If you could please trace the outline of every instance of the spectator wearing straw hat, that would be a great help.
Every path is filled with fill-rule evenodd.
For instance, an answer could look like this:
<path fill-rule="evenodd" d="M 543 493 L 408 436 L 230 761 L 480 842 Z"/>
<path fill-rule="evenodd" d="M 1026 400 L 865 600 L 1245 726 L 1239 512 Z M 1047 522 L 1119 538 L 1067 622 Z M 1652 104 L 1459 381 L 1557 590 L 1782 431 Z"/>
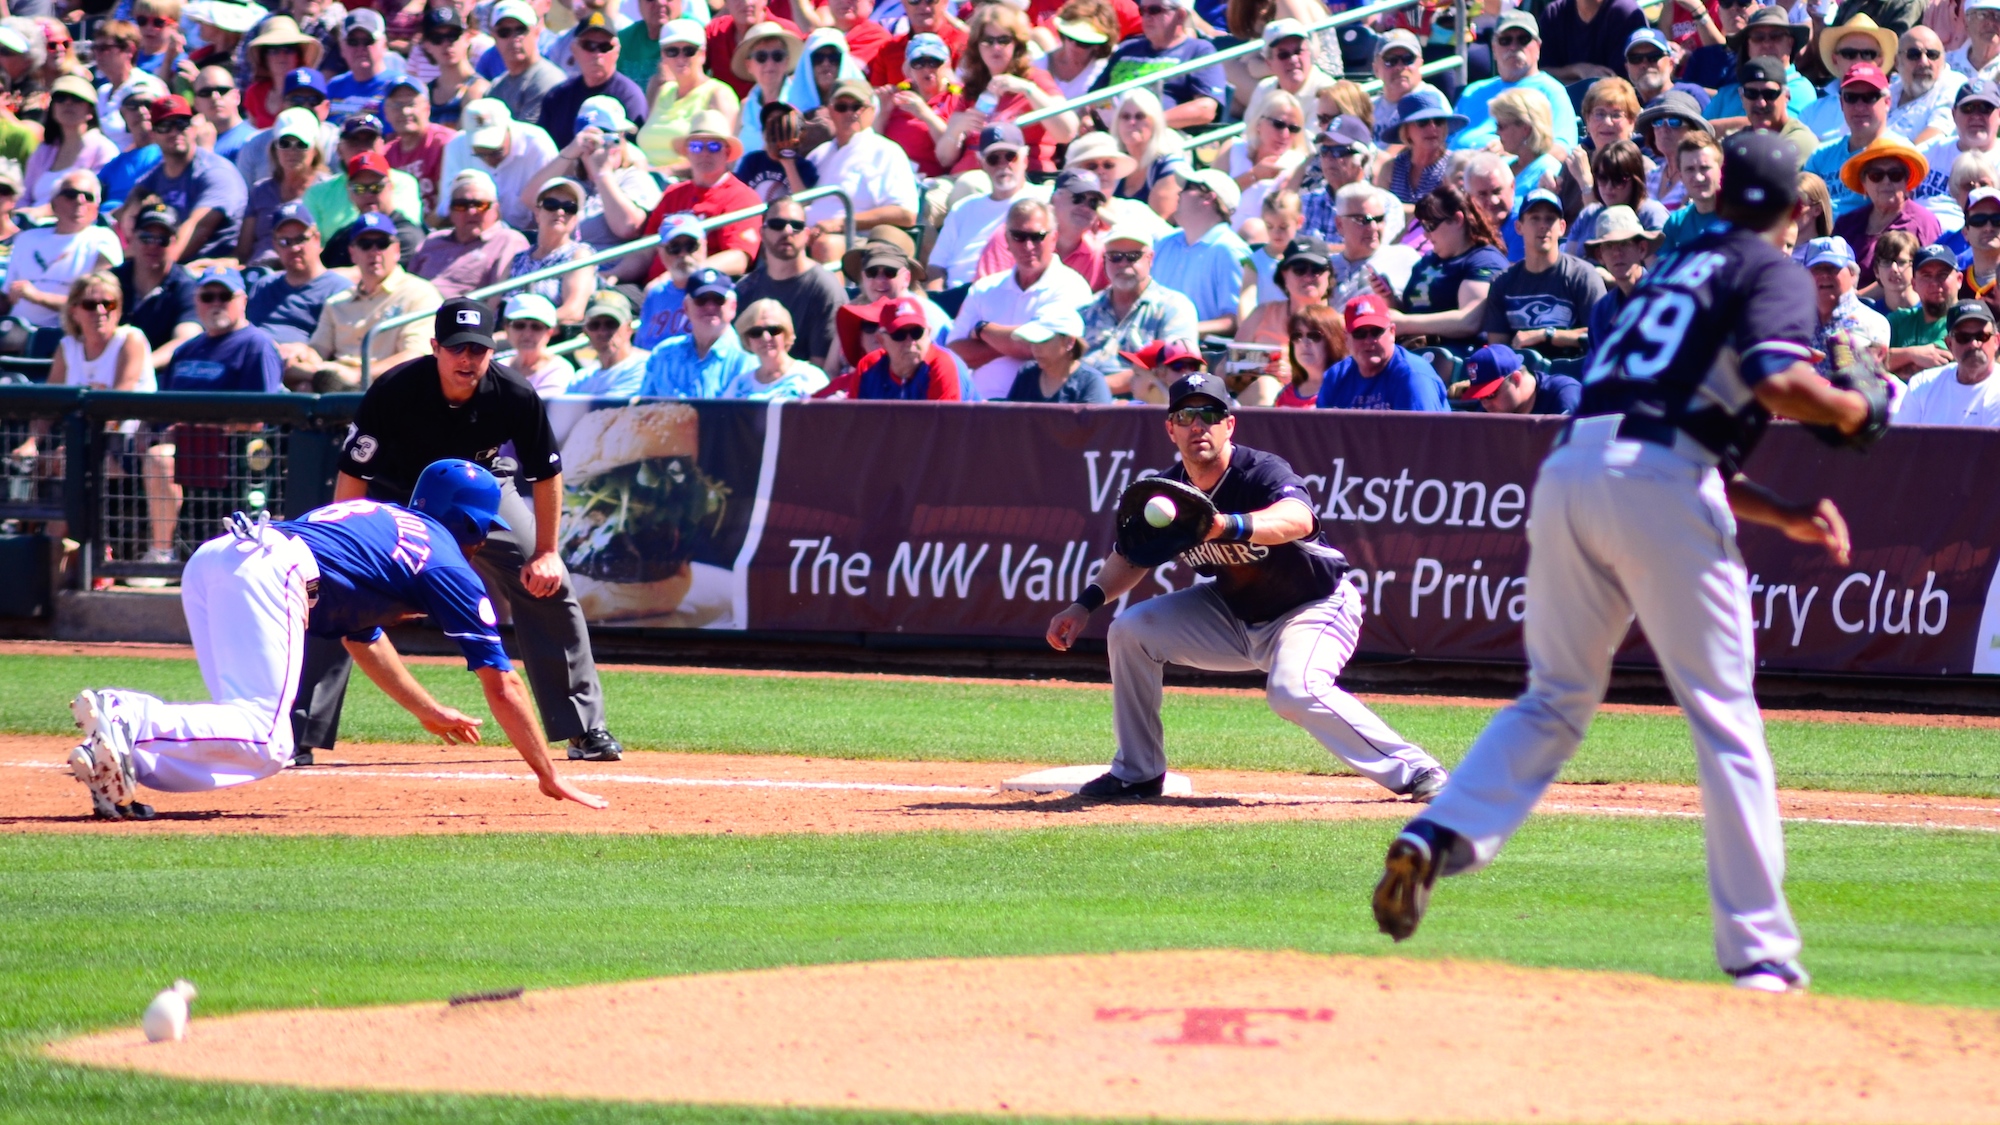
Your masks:
<path fill-rule="evenodd" d="M 1926 160 L 1916 149 L 1895 136 L 1883 136 L 1852 156 L 1840 168 L 1842 184 L 1867 200 L 1867 204 L 1837 216 L 1832 233 L 1846 239 L 1859 265 L 1859 285 L 1865 287 L 1873 283 L 1876 240 L 1884 233 L 1894 230 L 1908 231 L 1921 247 L 1936 242 L 1942 231 L 1935 213 L 1910 197 L 1913 190 L 1929 174 Z"/>
<path fill-rule="evenodd" d="M 743 152 L 724 115 L 706 110 L 693 118 L 687 135 L 675 141 L 674 148 L 689 164 L 689 179 L 668 187 L 646 220 L 645 233 L 656 233 L 667 215 L 690 214 L 705 219 L 760 206 L 762 201 L 755 191 L 734 176 L 731 170 Z M 708 265 L 736 277 L 748 271 L 759 250 L 758 218 L 752 216 L 706 232 Z"/>
<path fill-rule="evenodd" d="M 1662 238 L 1661 232 L 1648 230 L 1633 208 L 1621 205 L 1607 208 L 1596 216 L 1593 235 L 1583 244 L 1587 254 L 1612 281 L 1604 293 L 1590 308 L 1588 316 L 1589 339 L 1596 342 L 1608 339 L 1612 326 L 1639 282 L 1646 274 L 1648 264 Z"/>
<path fill-rule="evenodd" d="M 644 88 L 616 70 L 620 45 L 610 19 L 603 10 L 594 10 L 573 29 L 569 45 L 579 73 L 548 92 L 542 103 L 540 123 L 558 147 L 567 145 L 577 130 L 577 113 L 587 98 L 606 96 L 617 99 L 630 119 L 643 120 L 649 112 Z"/>
<path fill-rule="evenodd" d="M 1850 127 L 1844 120 L 1844 104 L 1841 94 L 1847 85 L 1850 72 L 1856 67 L 1868 65 L 1882 75 L 1892 63 L 1897 47 L 1897 33 L 1880 27 L 1865 13 L 1841 24 L 1826 26 L 1817 39 L 1820 61 L 1833 79 L 1813 105 L 1800 112 L 1800 116 L 1824 144 L 1845 135 Z M 1885 76 L 1882 81 L 1884 118 L 1887 110 L 1887 81 Z"/>

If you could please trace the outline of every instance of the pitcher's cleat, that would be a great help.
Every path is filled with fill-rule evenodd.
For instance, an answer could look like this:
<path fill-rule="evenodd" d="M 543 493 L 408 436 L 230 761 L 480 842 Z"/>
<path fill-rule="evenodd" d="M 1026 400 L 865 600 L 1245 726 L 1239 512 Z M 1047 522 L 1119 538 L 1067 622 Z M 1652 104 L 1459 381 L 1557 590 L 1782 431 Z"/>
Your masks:
<path fill-rule="evenodd" d="M 1810 974 L 1795 960 L 1781 961 L 1761 961 L 1744 968 L 1731 971 L 1737 988 L 1772 993 L 1803 991 L 1810 985 Z"/>
<path fill-rule="evenodd" d="M 1420 818 L 1410 822 L 1391 844 L 1385 857 L 1385 871 L 1372 897 L 1372 908 L 1380 931 L 1400 942 L 1412 936 L 1421 922 L 1431 893 L 1455 834 Z"/>

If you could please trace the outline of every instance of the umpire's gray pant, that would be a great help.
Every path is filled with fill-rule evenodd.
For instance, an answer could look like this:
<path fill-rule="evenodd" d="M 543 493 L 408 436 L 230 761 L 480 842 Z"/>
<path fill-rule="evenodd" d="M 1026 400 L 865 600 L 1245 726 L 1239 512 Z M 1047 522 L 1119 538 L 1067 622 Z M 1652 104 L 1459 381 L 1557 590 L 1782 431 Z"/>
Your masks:
<path fill-rule="evenodd" d="M 1272 621 L 1250 626 L 1236 617 L 1207 583 L 1141 602 L 1115 618 L 1108 635 L 1117 751 L 1109 771 L 1121 780 L 1132 783 L 1160 776 L 1167 767 L 1160 713 L 1165 665 L 1171 663 L 1212 671 L 1267 671 L 1267 701 L 1279 716 L 1300 726 L 1357 772 L 1397 794 L 1407 790 L 1421 771 L 1439 765 L 1429 754 L 1401 737 L 1360 701 L 1337 686 L 1336 679 L 1358 643 L 1362 619 L 1360 595 L 1344 580 L 1327 599 L 1307 603 Z"/>
<path fill-rule="evenodd" d="M 470 561 L 485 583 L 490 597 L 510 607 L 518 650 L 548 738 L 560 742 L 606 725 L 602 695 L 584 618 L 567 575 L 557 594 L 541 599 L 527 593 L 520 573 L 534 551 L 535 519 L 531 506 L 521 497 L 511 476 L 501 476 L 501 516 L 510 526 L 508 530 L 495 529 Z M 300 685 L 293 708 L 295 745 L 307 748 L 333 748 L 352 663 L 340 641 L 310 637 Z"/>

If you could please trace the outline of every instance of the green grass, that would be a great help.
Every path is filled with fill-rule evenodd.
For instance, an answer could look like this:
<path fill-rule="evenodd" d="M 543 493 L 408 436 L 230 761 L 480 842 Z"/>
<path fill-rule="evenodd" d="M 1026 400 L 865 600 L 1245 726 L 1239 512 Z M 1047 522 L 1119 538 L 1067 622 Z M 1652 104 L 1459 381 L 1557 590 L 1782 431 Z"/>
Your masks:
<path fill-rule="evenodd" d="M 917 683 L 873 680 L 610 672 L 603 677 L 613 729 L 631 748 L 910 760 L 1103 762 L 1111 755 L 1109 692 L 998 683 Z M 2000 797 L 2000 731 L 1780 721 L 1769 726 L 1781 784 L 1792 788 Z M 1170 758 L 1177 767 L 1343 772 L 1304 732 L 1272 715 L 1258 697 L 1169 693 L 1164 710 Z M 0 656 L 0 729 L 26 733 L 67 733 L 67 700 L 81 686 L 124 686 L 182 699 L 206 698 L 193 662 L 184 660 Z M 1694 761 L 1685 722 L 1677 715 L 1601 715 L 1565 780 L 1695 783 Z M 1404 734 L 1454 763 L 1486 722 L 1486 709 L 1458 706 L 1415 706 L 1390 703 L 1377 710 Z M 408 716 L 357 675 L 346 710 L 344 736 L 366 741 L 421 741 L 428 738 Z M 485 714 L 475 680 L 456 667 L 422 666 L 413 672 L 440 697 L 475 714 Z"/>
<path fill-rule="evenodd" d="M 47 1065 L 30 1054 L 37 1043 L 107 1024 L 130 1024 L 151 993 L 178 974 L 201 986 L 198 1015 L 253 1008 L 403 1002 L 513 984 L 541 987 L 715 970 L 876 959 L 1218 947 L 1386 954 L 1365 906 L 1387 825 L 1356 822 L 1189 828 L 1095 828 L 996 833 L 823 837 L 475 837 L 327 838 L 13 836 L 0 847 L 0 1121 L 165 1122 L 554 1120 L 574 1107 L 477 1099 L 352 1096 L 162 1082 Z M 1421 934 L 1396 953 L 1631 971 L 1713 982 L 1700 826 L 1689 821 L 1534 820 L 1494 870 L 1447 884 Z M 2000 1008 L 2000 837 L 1985 834 L 1805 825 L 1791 829 L 1791 888 L 1821 992 Z M 890 1123 L 894 1117 L 598 1106 L 583 1121 Z"/>

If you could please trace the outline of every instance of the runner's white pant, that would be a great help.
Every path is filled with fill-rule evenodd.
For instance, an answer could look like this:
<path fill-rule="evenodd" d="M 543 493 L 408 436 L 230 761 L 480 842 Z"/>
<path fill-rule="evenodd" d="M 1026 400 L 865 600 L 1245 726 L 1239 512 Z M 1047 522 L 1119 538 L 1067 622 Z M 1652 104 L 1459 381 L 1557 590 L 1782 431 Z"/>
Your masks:
<path fill-rule="evenodd" d="M 289 714 L 304 652 L 308 581 L 319 576 L 311 551 L 300 541 L 266 527 L 259 542 L 225 535 L 202 544 L 186 565 L 182 578 L 182 600 L 199 666 L 213 703 L 168 703 L 143 693 L 114 689 L 103 692 L 112 720 L 123 723 L 132 736 L 136 778 L 144 787 L 173 792 L 206 791 L 260 780 L 283 769 L 293 754 L 293 738 Z"/>
<path fill-rule="evenodd" d="M 1530 671 L 1528 691 L 1491 721 L 1424 817 L 1464 837 L 1447 862 L 1447 873 L 1475 870 L 1490 862 L 1577 749 L 1606 690 L 1613 655 L 1635 614 L 1692 729 L 1701 782 L 1716 954 L 1725 970 L 1796 957 L 1801 942 L 1783 892 L 1784 850 L 1771 763 L 1753 690 L 1754 646 L 1746 573 L 1735 542 L 1735 523 L 1718 473 L 1658 444 L 1616 439 L 1617 416 L 1576 422 L 1569 442 L 1554 451 L 1542 467 L 1532 497 L 1525 639 Z"/>
<path fill-rule="evenodd" d="M 1422 749 L 1403 739 L 1360 701 L 1337 686 L 1336 679 L 1358 643 L 1362 624 L 1361 598 L 1352 584 L 1342 581 L 1334 593 L 1261 625 L 1248 625 L 1236 617 L 1207 583 L 1143 601 L 1118 616 L 1110 627 L 1108 642 L 1117 750 L 1109 772 L 1127 783 L 1161 776 L 1167 766 L 1160 713 L 1164 667 L 1168 663 L 1214 671 L 1267 671 L 1267 701 L 1279 716 L 1300 726 L 1356 771 L 1398 794 L 1408 789 L 1418 773 L 1439 763 Z"/>

